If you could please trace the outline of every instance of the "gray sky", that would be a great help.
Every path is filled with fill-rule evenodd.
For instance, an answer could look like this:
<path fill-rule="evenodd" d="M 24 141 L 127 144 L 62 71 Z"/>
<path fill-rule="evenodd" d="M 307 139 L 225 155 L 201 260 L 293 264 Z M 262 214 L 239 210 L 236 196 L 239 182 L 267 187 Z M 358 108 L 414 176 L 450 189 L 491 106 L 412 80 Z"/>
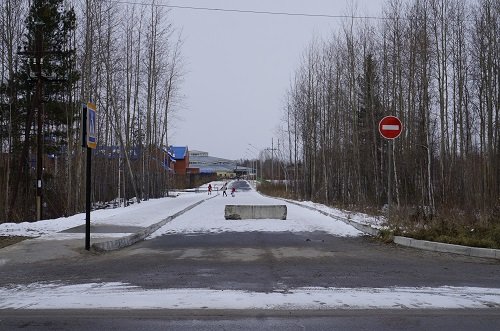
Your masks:
<path fill-rule="evenodd" d="M 342 19 L 335 18 L 284 16 L 226 12 L 203 11 L 182 9 L 172 9 L 169 15 L 177 29 L 182 29 L 185 42 L 183 49 L 186 71 L 182 91 L 185 96 L 182 110 L 171 131 L 170 143 L 174 145 L 188 145 L 190 150 L 203 150 L 214 156 L 232 159 L 249 158 L 256 154 L 247 151 L 249 143 L 261 150 L 271 146 L 272 137 L 276 141 L 276 128 L 280 123 L 285 94 L 295 71 L 299 66 L 301 55 L 315 35 L 327 39 L 330 33 L 339 29 Z M 351 6 L 351 0 L 193 0 L 171 1 L 170 5 L 264 11 L 337 15 L 346 14 Z M 380 15 L 382 0 L 357 0 L 357 15 Z"/>

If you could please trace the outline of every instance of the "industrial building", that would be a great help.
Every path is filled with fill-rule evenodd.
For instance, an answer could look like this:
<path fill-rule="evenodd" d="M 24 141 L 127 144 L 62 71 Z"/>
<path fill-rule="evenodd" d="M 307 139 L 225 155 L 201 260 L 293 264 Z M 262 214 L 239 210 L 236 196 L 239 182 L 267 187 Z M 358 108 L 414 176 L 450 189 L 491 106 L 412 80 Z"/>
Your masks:
<path fill-rule="evenodd" d="M 252 173 L 252 169 L 250 168 L 239 166 L 236 161 L 212 156 L 207 152 L 195 150 L 190 151 L 187 146 L 170 146 L 168 152 L 170 163 L 169 167 L 173 170 L 175 174 L 181 175 L 192 174 L 198 174 L 202 176 L 222 178 L 237 178 Z"/>

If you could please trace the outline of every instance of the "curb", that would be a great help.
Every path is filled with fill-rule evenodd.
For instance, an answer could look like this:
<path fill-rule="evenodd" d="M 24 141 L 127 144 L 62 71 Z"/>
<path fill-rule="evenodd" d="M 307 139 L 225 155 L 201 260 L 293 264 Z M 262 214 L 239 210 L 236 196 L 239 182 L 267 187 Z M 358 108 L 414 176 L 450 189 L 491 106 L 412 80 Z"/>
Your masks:
<path fill-rule="evenodd" d="M 374 236 L 378 236 L 380 232 L 381 231 L 368 225 L 353 221 L 346 218 L 339 217 L 326 212 L 315 208 L 310 206 L 303 205 L 294 201 L 288 200 L 289 199 L 276 198 L 284 201 L 304 208 L 319 212 L 320 213 L 333 219 L 341 221 L 349 225 L 366 234 L 368 234 Z"/>
<path fill-rule="evenodd" d="M 117 239 L 104 242 L 94 243 L 91 247 L 94 251 L 99 252 L 107 252 L 111 251 L 116 250 L 130 246 L 138 242 L 143 240 L 163 226 L 179 216 L 194 208 L 202 203 L 218 196 L 219 195 L 214 195 L 214 196 L 201 200 L 166 218 L 158 222 L 151 225 L 140 231 L 128 236 Z"/>
<path fill-rule="evenodd" d="M 487 258 L 496 259 L 500 260 L 500 250 L 496 249 L 482 248 L 443 243 L 421 240 L 405 237 L 398 236 L 394 236 L 394 243 L 404 246 L 414 248 L 431 251 L 457 254 L 481 258 Z"/>
<path fill-rule="evenodd" d="M 394 236 L 393 242 L 399 245 L 418 249 L 445 253 L 449 253 L 481 258 L 487 258 L 500 260 L 500 249 L 493 249 L 465 246 L 428 241 L 399 236 Z M 319 212 L 324 215 L 343 222 L 366 234 L 378 236 L 381 231 L 368 225 L 356 222 L 351 220 L 336 216 L 315 208 L 297 203 L 297 202 L 282 198 L 272 197 L 298 206 Z"/>

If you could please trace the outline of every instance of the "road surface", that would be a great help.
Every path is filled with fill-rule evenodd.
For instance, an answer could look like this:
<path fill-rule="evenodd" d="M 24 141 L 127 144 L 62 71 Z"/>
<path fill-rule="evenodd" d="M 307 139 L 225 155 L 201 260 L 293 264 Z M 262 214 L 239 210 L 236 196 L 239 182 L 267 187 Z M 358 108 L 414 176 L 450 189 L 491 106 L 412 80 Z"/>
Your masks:
<path fill-rule="evenodd" d="M 391 330 L 410 329 L 488 330 L 500 324 L 500 308 L 497 292 L 500 288 L 500 265 L 498 261 L 416 250 L 383 243 L 361 234 L 343 223 L 295 205 L 288 205 L 288 220 L 225 221 L 223 212 L 225 204 L 246 203 L 283 204 L 283 201 L 262 197 L 253 191 L 248 191 L 246 182 L 240 182 L 235 197 L 216 196 L 174 220 L 147 240 L 120 251 L 103 254 L 81 252 L 78 258 L 68 258 L 24 264 L 0 266 L 0 288 L 9 289 L 9 300 L 0 301 L 0 331 L 25 326 L 27 330 L 65 328 L 70 326 L 72 330 L 111 328 L 123 330 L 153 329 L 168 325 L 169 329 L 259 329 L 275 330 L 324 329 Z M 309 295 L 305 301 L 299 296 L 305 291 Z M 87 284 L 105 284 L 90 289 Z M 259 307 L 259 300 L 270 303 Z M 15 303 L 24 304 L 21 310 Z M 25 297 L 16 299 L 20 292 Z"/>

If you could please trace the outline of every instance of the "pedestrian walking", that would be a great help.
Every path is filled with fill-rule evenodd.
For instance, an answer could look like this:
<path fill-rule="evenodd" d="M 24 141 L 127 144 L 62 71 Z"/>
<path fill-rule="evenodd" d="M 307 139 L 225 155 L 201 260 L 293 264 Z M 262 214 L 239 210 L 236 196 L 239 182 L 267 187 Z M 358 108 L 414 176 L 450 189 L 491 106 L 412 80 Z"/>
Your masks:
<path fill-rule="evenodd" d="M 212 187 L 210 183 L 208 186 L 208 195 L 211 195 L 212 191 Z"/>
<path fill-rule="evenodd" d="M 235 187 L 232 187 L 231 193 L 232 197 L 235 197 Z"/>
<path fill-rule="evenodd" d="M 222 188 L 223 193 L 224 194 L 222 195 L 227 197 L 227 193 L 226 192 L 227 188 L 225 184 Z"/>

